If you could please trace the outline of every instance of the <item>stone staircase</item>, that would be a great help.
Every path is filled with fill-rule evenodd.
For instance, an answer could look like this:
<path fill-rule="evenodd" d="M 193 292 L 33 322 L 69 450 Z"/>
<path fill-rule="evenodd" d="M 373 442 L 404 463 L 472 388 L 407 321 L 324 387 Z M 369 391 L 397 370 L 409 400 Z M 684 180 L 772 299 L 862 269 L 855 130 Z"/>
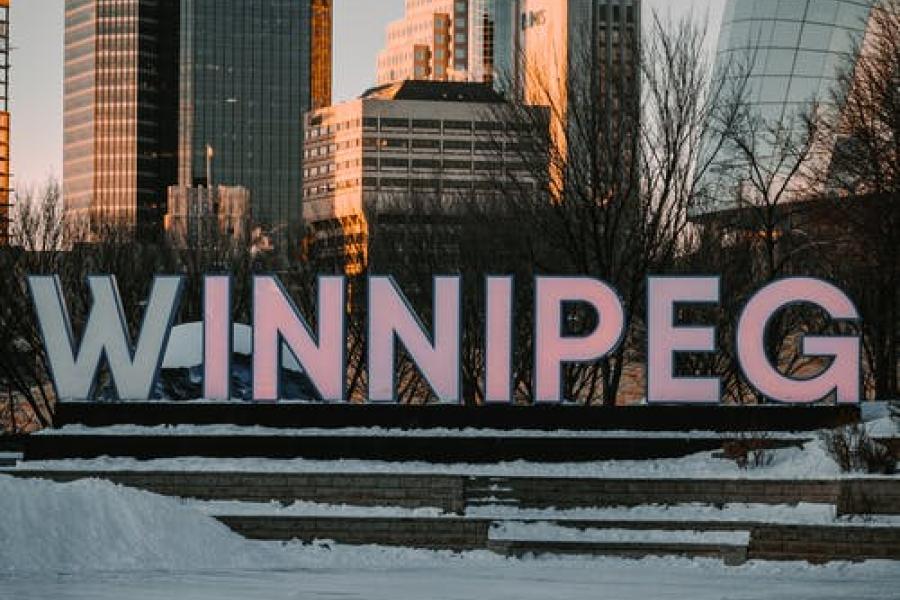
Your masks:
<path fill-rule="evenodd" d="M 21 468 L 2 472 L 19 477 L 45 478 L 62 482 L 94 477 L 167 495 L 204 500 L 291 504 L 298 501 L 323 504 L 321 514 L 292 515 L 288 509 L 264 511 L 260 514 L 228 514 L 227 507 L 213 516 L 241 535 L 252 539 L 313 541 L 328 540 L 345 544 L 376 544 L 459 551 L 484 549 L 510 556 L 565 554 L 635 557 L 658 555 L 719 558 L 732 565 L 749 559 L 826 561 L 883 558 L 900 560 L 900 526 L 837 523 L 813 525 L 774 524 L 755 521 L 669 518 L 619 519 L 553 517 L 552 510 L 540 518 L 520 518 L 508 509 L 565 509 L 693 504 L 717 507 L 738 503 L 781 505 L 803 503 L 834 505 L 837 514 L 854 514 L 858 511 L 900 514 L 900 478 L 837 480 L 608 479 L 527 477 L 485 477 L 458 475 L 399 473 L 285 473 L 121 471 L 31 471 Z M 352 517 L 325 510 L 325 505 L 349 505 L 359 507 L 433 508 L 439 517 L 357 511 Z M 528 527 L 559 532 L 559 536 L 530 535 Z"/>

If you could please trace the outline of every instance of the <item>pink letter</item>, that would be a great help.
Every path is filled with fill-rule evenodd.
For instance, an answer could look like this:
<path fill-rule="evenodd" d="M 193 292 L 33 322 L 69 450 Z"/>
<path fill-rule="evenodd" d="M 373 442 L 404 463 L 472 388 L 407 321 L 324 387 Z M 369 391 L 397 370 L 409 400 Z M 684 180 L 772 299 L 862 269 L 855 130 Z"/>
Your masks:
<path fill-rule="evenodd" d="M 400 340 L 438 398 L 444 402 L 459 402 L 459 339 L 460 317 L 460 277 L 434 277 L 434 343 L 430 340 L 421 323 L 391 277 L 374 277 L 369 278 L 369 318 L 368 361 L 369 370 L 368 395 L 371 402 L 394 402 L 394 370 L 395 336 Z"/>
<path fill-rule="evenodd" d="M 283 341 L 293 353 L 308 377 L 324 399 L 330 401 L 344 401 L 344 342 L 345 281 L 343 277 L 320 277 L 318 283 L 318 343 L 314 340 L 312 332 L 277 278 L 270 276 L 255 276 L 254 281 L 253 332 L 253 398 L 258 401 L 273 401 L 279 398 L 279 374 L 281 367 L 280 349 Z"/>
<path fill-rule="evenodd" d="M 204 362 L 204 398 L 212 400 L 230 400 L 232 337 L 231 304 L 231 278 L 227 276 L 205 276 L 204 281 L 204 311 L 203 334 Z"/>
<path fill-rule="evenodd" d="M 602 281 L 589 278 L 561 277 L 537 277 L 536 281 L 535 396 L 537 402 L 561 402 L 560 365 L 565 362 L 586 362 L 599 359 L 616 348 L 624 331 L 624 309 L 615 291 Z M 561 332 L 564 302 L 587 303 L 594 307 L 599 317 L 599 325 L 590 335 L 583 337 L 563 336 Z"/>
<path fill-rule="evenodd" d="M 753 296 L 746 306 L 740 319 L 737 332 L 738 356 L 744 372 L 750 384 L 766 397 L 783 402 L 808 403 L 820 400 L 835 391 L 838 403 L 857 403 L 860 399 L 860 346 L 858 337 L 818 336 L 803 336 L 801 350 L 804 355 L 833 357 L 833 363 L 817 377 L 799 380 L 784 376 L 769 362 L 765 347 L 765 332 L 768 321 L 781 308 L 794 303 L 810 303 L 819 306 L 834 319 L 856 320 L 860 317 L 850 299 L 840 290 L 828 282 L 812 278 L 790 278 L 771 283 Z"/>
<path fill-rule="evenodd" d="M 719 299 L 719 280 L 713 277 L 651 277 L 648 282 L 648 351 L 647 384 L 648 402 L 670 402 L 715 403 L 720 401 L 720 380 L 713 377 L 674 377 L 674 352 L 715 352 L 715 327 L 675 327 L 673 321 L 676 303 L 717 303 Z"/>
<path fill-rule="evenodd" d="M 485 401 L 509 403 L 511 399 L 512 305 L 513 277 L 488 277 L 486 281 L 486 318 Z"/>

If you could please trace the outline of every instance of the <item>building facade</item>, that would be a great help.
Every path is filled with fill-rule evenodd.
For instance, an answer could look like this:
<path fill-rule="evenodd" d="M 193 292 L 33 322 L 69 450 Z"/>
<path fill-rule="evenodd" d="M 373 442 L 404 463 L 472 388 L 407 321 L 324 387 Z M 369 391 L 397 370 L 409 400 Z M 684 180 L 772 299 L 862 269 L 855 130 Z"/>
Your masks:
<path fill-rule="evenodd" d="M 641 30 L 641 0 L 521 0 L 518 27 L 518 45 L 521 49 L 518 70 L 522 94 L 526 101 L 536 104 L 549 104 L 564 112 L 569 103 L 575 101 L 580 88 L 596 89 L 598 93 L 634 96 L 639 95 L 639 53 Z M 608 97 L 604 103 L 613 104 Z"/>
<path fill-rule="evenodd" d="M 0 0 L 0 247 L 8 245 L 10 237 L 10 210 L 11 206 L 10 171 L 11 158 L 10 153 L 10 124 L 9 101 L 9 28 L 10 22 L 9 18 L 10 6 L 9 0 Z"/>
<path fill-rule="evenodd" d="M 151 237 L 160 234 L 165 208 L 165 190 L 176 178 L 178 86 L 177 60 L 179 16 L 176 3 L 151 0 L 65 0 L 64 156 L 64 200 L 68 218 L 90 225 L 95 232 L 105 227 L 127 227 Z"/>
<path fill-rule="evenodd" d="M 516 17 L 519 0 L 406 0 L 404 17 L 389 24 L 386 33 L 386 47 L 379 53 L 376 80 L 379 86 L 406 80 L 461 81 L 493 83 L 500 87 L 513 76 L 516 55 L 515 40 Z"/>
<path fill-rule="evenodd" d="M 358 273 L 368 262 L 371 238 L 378 233 L 372 229 L 390 221 L 384 216 L 394 214 L 426 216 L 430 208 L 436 208 L 435 214 L 446 214 L 461 201 L 472 199 L 488 202 L 498 194 L 498 184 L 506 177 L 514 177 L 520 187 L 530 179 L 518 144 L 524 133 L 498 117 L 503 100 L 488 84 L 409 81 L 377 87 L 355 100 L 309 113 L 306 120 L 303 215 L 320 256 L 336 260 L 350 274 Z"/>
<path fill-rule="evenodd" d="M 175 246 L 184 249 L 203 249 L 207 247 L 216 248 L 221 240 L 227 239 L 236 244 L 249 245 L 251 224 L 250 193 L 246 188 L 239 186 L 201 186 L 191 187 L 171 186 L 168 191 L 168 205 L 165 221 L 166 234 Z"/>
<path fill-rule="evenodd" d="M 155 238 L 162 234 L 168 187 L 206 185 L 205 153 L 208 146 L 216 151 L 215 180 L 225 185 L 246 187 L 251 194 L 254 216 L 276 240 L 285 241 L 300 229 L 302 126 L 305 111 L 331 103 L 331 0 L 259 0 L 251 3 L 237 0 L 66 0 L 64 141 L 64 200 L 68 218 L 88 223 L 97 234 L 109 226 L 134 228 L 143 236 Z"/>
<path fill-rule="evenodd" d="M 331 0 L 262 0 L 251 2 L 236 0 L 181 0 L 180 52 L 181 95 L 179 127 L 179 185 L 189 187 L 207 183 L 205 155 L 209 146 L 215 151 L 214 181 L 246 187 L 250 192 L 254 219 L 278 243 L 293 239 L 300 231 L 302 190 L 301 167 L 303 117 L 307 111 L 331 104 L 331 46 L 332 16 Z"/>
<path fill-rule="evenodd" d="M 751 113 L 766 129 L 784 129 L 784 135 L 802 135 L 804 113 L 814 104 L 826 109 L 840 110 L 833 102 L 840 69 L 844 67 L 846 59 L 865 35 L 875 0 L 782 0 L 775 2 L 760 0 L 729 0 L 725 8 L 719 39 L 714 75 L 717 81 L 730 77 L 748 78 L 745 100 Z M 710 198 L 696 208 L 694 212 L 712 212 L 735 207 L 735 189 L 727 174 L 728 168 L 740 168 L 740 153 L 726 147 L 716 159 L 709 182 L 711 186 Z M 766 136 L 757 136 L 759 158 L 772 161 L 771 169 L 777 169 L 778 157 L 766 147 Z M 827 158 L 829 148 L 823 147 L 818 149 Z"/>

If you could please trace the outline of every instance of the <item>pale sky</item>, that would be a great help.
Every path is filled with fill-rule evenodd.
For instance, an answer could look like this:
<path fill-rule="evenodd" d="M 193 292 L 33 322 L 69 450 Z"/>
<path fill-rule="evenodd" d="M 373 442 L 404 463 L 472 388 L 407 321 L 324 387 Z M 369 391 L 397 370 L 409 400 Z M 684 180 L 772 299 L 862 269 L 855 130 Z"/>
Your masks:
<path fill-rule="evenodd" d="M 64 0 L 12 0 L 10 20 L 12 49 L 10 81 L 12 132 L 11 142 L 13 187 L 19 190 L 41 185 L 50 177 L 62 178 L 62 105 Z M 334 98 L 336 102 L 354 97 L 374 82 L 376 56 L 383 43 L 384 26 L 390 21 L 402 15 L 404 0 L 334 0 Z M 670 11 L 675 18 L 693 8 L 701 16 L 709 10 L 711 36 L 717 35 L 724 0 L 644 0 L 645 15 L 654 10 L 662 11 L 663 15 Z"/>

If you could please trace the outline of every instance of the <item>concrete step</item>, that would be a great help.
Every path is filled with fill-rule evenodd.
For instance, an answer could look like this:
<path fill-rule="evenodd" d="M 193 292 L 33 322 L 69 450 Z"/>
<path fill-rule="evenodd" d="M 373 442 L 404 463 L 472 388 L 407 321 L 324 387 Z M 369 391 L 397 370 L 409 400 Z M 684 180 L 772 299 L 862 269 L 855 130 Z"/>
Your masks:
<path fill-rule="evenodd" d="M 212 500 L 275 501 L 290 503 L 300 500 L 329 504 L 345 504 L 365 506 L 436 507 L 446 512 L 462 514 L 467 506 L 502 505 L 530 509 L 558 509 L 650 505 L 670 505 L 696 503 L 718 506 L 735 503 L 780 504 L 816 503 L 836 505 L 838 514 L 897 514 L 900 510 L 900 477 L 833 480 L 722 479 L 639 479 L 540 477 L 474 477 L 459 475 L 400 473 L 310 473 L 182 471 L 28 470 L 20 463 L 18 468 L 1 471 L 17 477 L 49 479 L 62 482 L 88 478 L 100 478 L 165 495 Z"/>
<path fill-rule="evenodd" d="M 216 515 L 217 519 L 239 534 L 251 539 L 287 541 L 294 540 L 309 542 L 317 540 L 328 540 L 343 544 L 401 546 L 437 550 L 465 551 L 486 548 L 489 530 L 492 521 L 488 519 L 453 517 L 426 518 L 420 517 L 385 517 L 381 516 L 361 517 L 242 515 Z"/>
<path fill-rule="evenodd" d="M 509 435 L 498 432 L 482 436 L 417 435 L 413 436 L 288 434 L 256 435 L 150 434 L 120 435 L 88 430 L 77 434 L 46 433 L 21 437 L 11 441 L 20 447 L 25 460 L 91 459 L 103 456 L 135 458 L 141 460 L 185 457 L 335 460 L 342 459 L 482 464 L 509 461 L 524 461 L 550 463 L 613 460 L 642 460 L 683 457 L 695 453 L 721 450 L 726 440 L 716 435 L 689 437 L 599 436 L 577 437 L 555 436 L 551 433 L 541 437 Z M 799 447 L 806 440 L 793 437 L 772 438 L 759 442 L 768 448 Z"/>
<path fill-rule="evenodd" d="M 639 559 L 651 556 L 676 556 L 692 558 L 719 558 L 729 565 L 738 565 L 746 562 L 748 554 L 746 545 L 708 544 L 617 542 L 538 541 L 528 540 L 489 540 L 487 549 L 500 554 L 513 557 L 552 555 L 608 556 Z"/>

